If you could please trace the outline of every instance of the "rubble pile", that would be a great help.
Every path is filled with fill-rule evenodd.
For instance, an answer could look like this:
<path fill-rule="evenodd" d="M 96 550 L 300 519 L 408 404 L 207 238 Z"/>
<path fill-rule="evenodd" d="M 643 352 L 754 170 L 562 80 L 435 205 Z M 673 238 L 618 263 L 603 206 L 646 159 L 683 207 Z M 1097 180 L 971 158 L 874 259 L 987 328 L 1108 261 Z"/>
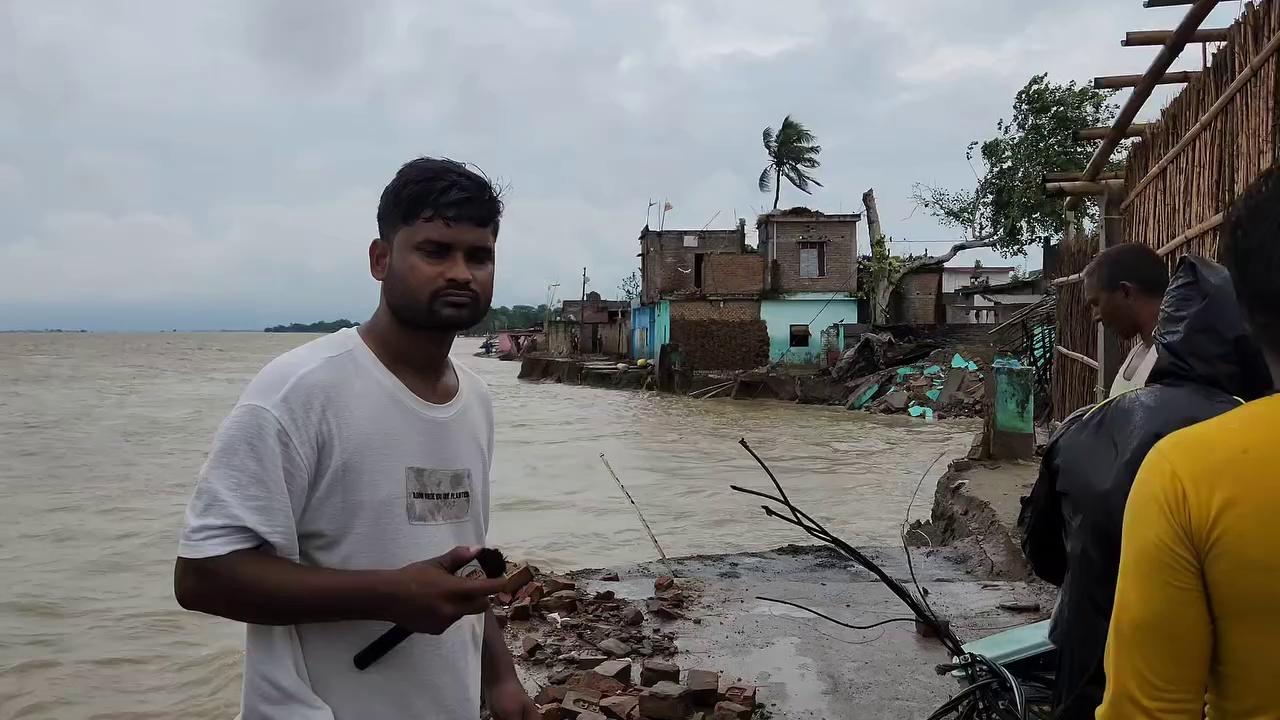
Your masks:
<path fill-rule="evenodd" d="M 685 614 L 693 592 L 678 585 L 672 577 L 663 576 L 654 581 L 654 595 L 637 604 L 618 597 L 613 590 L 585 591 L 573 579 L 541 573 L 530 566 L 519 566 L 509 573 L 518 589 L 514 594 L 496 596 L 494 611 L 519 662 L 536 667 L 546 677 L 534 699 L 544 720 L 748 720 L 756 710 L 756 687 L 723 679 L 719 673 L 692 668 L 686 672 L 664 659 L 676 654 L 675 635 L 660 625 L 673 620 L 700 621 Z M 616 574 L 605 574 L 597 586 L 620 580 Z"/>
<path fill-rule="evenodd" d="M 980 417 L 984 412 L 985 377 L 977 363 L 961 355 L 944 349 L 932 349 L 923 354 L 913 347 L 894 353 L 884 350 L 893 343 L 882 338 L 868 342 L 866 337 L 878 337 L 868 332 L 851 350 L 847 351 L 833 371 L 849 391 L 845 405 L 847 409 L 886 413 L 905 413 L 928 420 L 950 417 Z M 877 363 L 883 366 L 859 374 Z M 901 362 L 904 357 L 913 357 L 911 361 Z"/>

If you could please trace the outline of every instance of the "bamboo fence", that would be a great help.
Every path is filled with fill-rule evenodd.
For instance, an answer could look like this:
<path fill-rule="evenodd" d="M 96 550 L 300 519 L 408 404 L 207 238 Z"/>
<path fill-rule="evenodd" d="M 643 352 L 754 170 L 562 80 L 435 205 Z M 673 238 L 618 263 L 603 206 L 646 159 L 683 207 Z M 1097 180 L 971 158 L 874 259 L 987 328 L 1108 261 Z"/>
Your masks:
<path fill-rule="evenodd" d="M 1123 227 L 1125 241 L 1149 245 L 1164 254 L 1171 272 L 1184 253 L 1218 260 L 1222 215 L 1234 199 L 1263 171 L 1277 163 L 1277 107 L 1280 52 L 1280 0 L 1246 4 L 1244 13 L 1228 30 L 1228 41 L 1213 54 L 1210 65 L 1162 111 L 1159 122 L 1132 147 L 1127 159 Z M 1096 359 L 1097 333 L 1083 299 L 1081 282 L 1059 286 L 1057 343 L 1070 350 Z M 1081 362 L 1055 354 L 1053 373 L 1053 416 L 1058 419 L 1095 400 L 1097 373 Z M 1063 245 L 1061 276 L 1082 271 L 1097 245 L 1082 241 Z"/>

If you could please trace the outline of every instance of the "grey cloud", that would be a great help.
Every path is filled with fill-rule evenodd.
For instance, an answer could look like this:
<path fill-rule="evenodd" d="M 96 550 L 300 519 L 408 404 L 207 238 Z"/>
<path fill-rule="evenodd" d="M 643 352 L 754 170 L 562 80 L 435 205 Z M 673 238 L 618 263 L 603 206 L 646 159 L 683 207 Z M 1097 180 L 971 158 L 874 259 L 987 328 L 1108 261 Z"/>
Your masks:
<path fill-rule="evenodd" d="M 1179 11 L 1145 11 L 1135 3 L 941 0 L 807 0 L 779 13 L 778 4 L 743 0 L 417 3 L 410 0 L 186 3 L 11 0 L 0 13 L 0 43 L 15 61 L 0 67 L 0 328 L 83 322 L 95 326 L 224 327 L 367 313 L 377 293 L 363 258 L 379 191 L 400 163 L 418 154 L 442 154 L 473 162 L 512 185 L 500 248 L 498 303 L 540 303 L 550 282 L 571 286 L 586 264 L 596 289 L 608 294 L 635 265 L 636 240 L 648 199 L 672 201 L 667 227 L 728 227 L 771 202 L 753 187 L 763 162 L 759 131 L 792 112 L 815 130 L 823 146 L 822 188 L 811 198 L 784 187 L 783 202 L 833 210 L 858 210 L 861 191 L 875 185 L 889 233 L 916 241 L 956 238 L 912 207 L 907 194 L 916 180 L 961 187 L 973 181 L 962 154 L 967 141 L 988 136 L 1027 77 L 1043 70 L 1060 80 L 1142 70 L 1154 51 L 1119 48 L 1124 30 L 1172 25 Z M 1226 2 L 1210 22 L 1228 22 L 1235 4 Z"/>

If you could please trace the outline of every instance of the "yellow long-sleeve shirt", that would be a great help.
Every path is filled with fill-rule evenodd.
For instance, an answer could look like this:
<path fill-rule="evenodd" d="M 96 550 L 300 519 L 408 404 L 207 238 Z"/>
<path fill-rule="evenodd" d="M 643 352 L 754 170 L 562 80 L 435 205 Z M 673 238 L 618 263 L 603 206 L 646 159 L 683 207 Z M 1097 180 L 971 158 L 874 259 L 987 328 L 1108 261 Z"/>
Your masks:
<path fill-rule="evenodd" d="M 1204 718 L 1239 720 L 1280 719 L 1280 396 L 1271 396 L 1173 434 L 1156 444 L 1141 466 L 1126 505 L 1118 582 L 1105 659 L 1107 693 L 1096 717 L 1105 720 Z"/>

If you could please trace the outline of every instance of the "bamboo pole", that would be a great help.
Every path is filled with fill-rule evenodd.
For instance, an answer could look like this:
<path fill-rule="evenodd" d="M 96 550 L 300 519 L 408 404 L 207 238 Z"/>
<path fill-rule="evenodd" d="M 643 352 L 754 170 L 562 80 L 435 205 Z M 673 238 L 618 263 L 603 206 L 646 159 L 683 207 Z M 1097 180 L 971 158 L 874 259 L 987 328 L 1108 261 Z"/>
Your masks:
<path fill-rule="evenodd" d="M 1220 212 L 1208 220 L 1186 231 L 1157 250 L 1157 254 L 1165 256 L 1185 243 L 1221 226 L 1225 219 L 1225 212 Z"/>
<path fill-rule="evenodd" d="M 1057 182 L 1066 182 L 1081 181 L 1084 173 L 1076 171 L 1077 172 L 1048 172 L 1043 174 L 1041 178 L 1042 184 Z M 1125 173 L 1121 171 L 1116 172 L 1101 173 L 1096 180 L 1102 181 L 1113 180 L 1125 180 Z"/>
<path fill-rule="evenodd" d="M 654 547 L 658 553 L 662 563 L 667 569 L 670 576 L 674 578 L 676 575 L 670 564 L 666 555 L 659 544 L 657 539 L 636 503 L 619 478 L 609 463 L 604 453 L 600 453 L 600 457 L 605 467 L 625 496 L 632 505 L 651 540 Z"/>
<path fill-rule="evenodd" d="M 1090 181 L 1050 182 L 1044 184 L 1044 191 L 1046 195 L 1053 196 L 1061 195 L 1078 196 L 1089 196 L 1102 194 L 1111 190 L 1123 190 L 1124 184 L 1124 179 L 1113 180 Z"/>
<path fill-rule="evenodd" d="M 1143 6 L 1148 9 L 1153 8 L 1173 7 L 1191 5 L 1197 0 L 1144 0 Z M 1215 2 L 1222 2 L 1225 0 L 1215 0 Z"/>
<path fill-rule="evenodd" d="M 1095 360 L 1086 356 L 1069 350 L 1059 345 L 1055 345 L 1055 351 L 1064 356 L 1082 363 L 1096 370 L 1099 369 L 1099 363 Z"/>
<path fill-rule="evenodd" d="M 1077 141 L 1089 141 L 1104 140 L 1114 128 L 1108 127 L 1092 127 L 1074 130 L 1073 139 Z M 1155 128 L 1155 123 L 1131 123 L 1124 132 L 1124 137 L 1141 137 Z"/>
<path fill-rule="evenodd" d="M 1248 81 L 1253 78 L 1265 62 L 1280 49 L 1280 32 L 1278 32 L 1210 108 L 1182 138 L 1136 185 L 1122 205 L 1122 209 L 1127 208 L 1132 202 L 1136 195 L 1147 187 L 1155 177 L 1166 169 L 1175 157 L 1189 146 L 1222 111 Z"/>
<path fill-rule="evenodd" d="M 1133 121 L 1154 90 L 1157 80 L 1165 74 L 1184 48 L 1189 38 L 1217 5 L 1217 0 L 1193 0 L 1194 3 L 1160 51 L 1143 77 L 1143 81 L 1136 86 L 1114 121 L 1111 131 L 1096 150 L 1085 170 L 1085 179 L 1095 179 L 1105 168 L 1112 154 L 1123 138 L 1123 133 Z M 1074 210 L 1079 204 L 1078 198 L 1072 197 L 1066 201 L 1065 210 Z"/>
<path fill-rule="evenodd" d="M 1173 30 L 1151 30 L 1149 31 L 1134 31 L 1126 33 L 1126 38 L 1120 42 L 1123 47 L 1158 46 L 1165 44 L 1173 34 Z M 1194 32 L 1188 43 L 1226 42 L 1230 28 L 1213 28 L 1211 29 L 1200 29 Z"/>
<path fill-rule="evenodd" d="M 1113 76 L 1101 76 L 1093 78 L 1093 85 L 1095 89 L 1120 89 L 1136 87 L 1146 81 L 1146 75 L 1115 75 Z M 1164 73 L 1151 82 L 1158 85 L 1188 83 L 1200 75 L 1200 71 L 1177 71 Z"/>
<path fill-rule="evenodd" d="M 1055 287 L 1071 284 L 1081 281 L 1083 278 L 1083 272 L 1075 273 L 1074 274 L 1055 279 L 1050 284 Z"/>

